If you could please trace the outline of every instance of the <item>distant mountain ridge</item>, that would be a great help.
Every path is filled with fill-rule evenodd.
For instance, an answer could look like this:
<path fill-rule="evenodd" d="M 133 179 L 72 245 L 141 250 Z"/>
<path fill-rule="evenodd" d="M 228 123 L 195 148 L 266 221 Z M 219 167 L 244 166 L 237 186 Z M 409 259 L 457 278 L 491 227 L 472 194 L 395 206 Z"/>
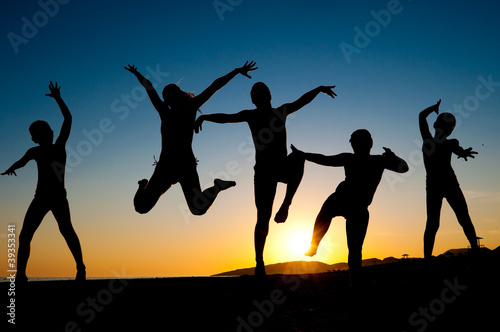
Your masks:
<path fill-rule="evenodd" d="M 307 262 L 309 261 L 292 261 L 290 262 L 271 264 L 266 266 L 266 272 L 268 275 L 277 274 L 304 274 L 330 272 L 337 270 L 348 270 L 348 264 L 344 262 L 332 264 L 328 264 L 315 261 Z M 383 264 L 396 262 L 402 260 L 392 257 L 387 257 L 382 260 L 375 258 L 365 259 L 361 262 L 363 266 L 367 266 Z M 254 267 L 250 268 L 244 268 L 212 275 L 215 276 L 229 276 L 250 275 L 254 275 Z"/>
<path fill-rule="evenodd" d="M 308 274 L 329 272 L 339 270 L 348 270 L 348 263 L 343 262 L 332 264 L 328 264 L 316 261 L 293 261 L 289 262 L 266 265 L 266 272 L 268 275 L 279 274 Z M 391 256 L 383 259 L 374 258 L 364 259 L 362 262 L 362 266 L 369 266 L 392 263 L 406 260 L 403 258 L 399 259 Z M 254 275 L 254 267 L 250 268 L 246 268 L 229 271 L 213 275 L 214 276 L 229 276 Z M 454 256 L 467 253 L 469 249 L 467 248 L 462 248 L 458 249 L 451 249 L 438 256 Z M 498 253 L 500 250 L 500 246 L 493 250 Z M 489 248 L 481 248 L 484 250 L 491 251 Z M 405 258 L 409 259 L 413 258 Z"/>

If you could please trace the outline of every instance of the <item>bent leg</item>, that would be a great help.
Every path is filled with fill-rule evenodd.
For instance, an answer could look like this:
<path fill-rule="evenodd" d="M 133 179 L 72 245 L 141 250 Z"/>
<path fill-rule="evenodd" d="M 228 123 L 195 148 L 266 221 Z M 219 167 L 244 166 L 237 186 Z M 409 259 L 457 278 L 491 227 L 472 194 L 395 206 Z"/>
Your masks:
<path fill-rule="evenodd" d="M 279 223 L 285 222 L 287 218 L 288 214 L 288 210 L 290 205 L 303 177 L 305 160 L 296 153 L 292 152 L 286 159 L 285 169 L 281 171 L 283 171 L 285 175 L 283 181 L 287 183 L 287 187 L 285 197 L 283 202 L 279 210 L 276 215 L 274 220 Z"/>
<path fill-rule="evenodd" d="M 214 186 L 201 191 L 201 188 L 198 174 L 195 168 L 185 175 L 180 183 L 188 206 L 192 214 L 199 216 L 205 214 L 214 202 L 220 192 L 236 185 L 235 181 L 226 181 L 219 179 L 214 179 Z"/>
<path fill-rule="evenodd" d="M 459 223 L 462 227 L 467 238 L 470 244 L 471 248 L 476 249 L 478 248 L 477 241 L 477 237 L 476 232 L 469 214 L 468 207 L 464 196 L 462 191 L 459 186 L 450 194 L 446 197 L 448 202 L 455 213 L 457 217 Z"/>
<path fill-rule="evenodd" d="M 145 180 L 139 181 L 139 187 L 134 197 L 134 206 L 137 213 L 143 214 L 148 213 L 155 205 L 164 192 L 169 189 L 173 182 L 170 178 L 168 174 L 162 174 L 166 171 L 157 165 L 153 174 L 149 181 Z"/>
<path fill-rule="evenodd" d="M 35 232 L 41 223 L 44 217 L 50 209 L 39 199 L 34 198 L 27 211 L 19 237 L 19 245 L 17 259 L 17 276 L 21 281 L 26 279 L 26 268 L 30 253 L 30 244 Z"/>
<path fill-rule="evenodd" d="M 271 179 L 259 179 L 256 177 L 254 188 L 255 202 L 257 210 L 257 221 L 254 233 L 254 238 L 255 254 L 256 266 L 255 275 L 265 275 L 263 255 L 265 244 L 269 229 L 269 223 L 272 213 L 272 208 L 278 182 Z"/>
<path fill-rule="evenodd" d="M 315 221 L 311 243 L 309 250 L 304 255 L 311 257 L 315 255 L 321 241 L 325 235 L 329 228 L 333 217 L 339 215 L 334 211 L 338 210 L 340 202 L 338 198 L 338 193 L 332 193 L 323 204 L 321 209 L 317 216 Z"/>
<path fill-rule="evenodd" d="M 346 224 L 347 242 L 349 251 L 348 258 L 348 263 L 351 276 L 351 282 L 353 286 L 359 285 L 362 262 L 362 248 L 367 230 L 369 218 L 369 213 L 367 209 L 358 211 L 346 218 Z"/>
<path fill-rule="evenodd" d="M 83 261 L 83 257 L 80 242 L 78 237 L 72 225 L 71 220 L 69 206 L 67 198 L 56 203 L 52 208 L 52 212 L 58 224 L 59 229 L 65 240 L 75 260 L 78 272 L 77 279 L 85 279 L 85 270 L 86 268 Z"/>
<path fill-rule="evenodd" d="M 436 235 L 439 228 L 440 222 L 440 215 L 442 204 L 442 196 L 438 194 L 431 192 L 428 190 L 426 198 L 427 212 L 427 217 L 426 226 L 424 234 L 424 257 L 428 259 L 432 257 L 432 254 Z"/>

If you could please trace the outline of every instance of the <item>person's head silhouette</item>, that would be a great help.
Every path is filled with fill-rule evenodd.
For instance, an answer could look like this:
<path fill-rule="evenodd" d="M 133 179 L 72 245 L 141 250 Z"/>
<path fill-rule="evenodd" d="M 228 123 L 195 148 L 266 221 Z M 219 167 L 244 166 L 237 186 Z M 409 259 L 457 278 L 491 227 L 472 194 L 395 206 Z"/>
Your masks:
<path fill-rule="evenodd" d="M 37 120 L 30 125 L 29 130 L 32 137 L 32 141 L 40 145 L 45 145 L 52 144 L 53 140 L 54 134 L 49 124 L 42 120 Z"/>
<path fill-rule="evenodd" d="M 262 107 L 269 106 L 271 99 L 271 93 L 269 89 L 265 83 L 261 82 L 256 82 L 253 86 L 251 90 L 251 97 L 252 103 L 258 107 Z"/>
<path fill-rule="evenodd" d="M 186 92 L 180 89 L 178 85 L 172 83 L 165 86 L 162 92 L 162 96 L 165 103 L 169 106 L 174 108 L 186 104 L 190 99 L 195 96 L 191 93 Z"/>
<path fill-rule="evenodd" d="M 369 154 L 371 149 L 373 145 L 373 141 L 371 135 L 368 130 L 364 129 L 358 129 L 352 133 L 350 140 L 350 142 L 355 154 Z"/>
<path fill-rule="evenodd" d="M 441 138 L 445 138 L 449 136 L 453 131 L 456 125 L 456 119 L 454 115 L 450 113 L 444 112 L 446 113 L 441 113 L 437 118 L 433 126 L 435 128 L 436 132 L 436 136 L 445 136 Z"/>

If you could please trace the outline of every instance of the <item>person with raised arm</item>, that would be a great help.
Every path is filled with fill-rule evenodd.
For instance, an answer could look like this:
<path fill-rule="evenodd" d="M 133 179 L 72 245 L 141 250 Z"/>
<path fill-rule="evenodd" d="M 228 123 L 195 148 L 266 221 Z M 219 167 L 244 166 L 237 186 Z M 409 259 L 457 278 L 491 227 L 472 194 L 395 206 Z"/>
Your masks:
<path fill-rule="evenodd" d="M 409 168 L 406 162 L 397 156 L 389 149 L 384 147 L 385 152 L 381 155 L 371 155 L 370 152 L 373 145 L 371 134 L 365 129 L 359 129 L 352 133 L 350 140 L 354 153 L 342 153 L 335 155 L 327 156 L 320 154 L 303 152 L 292 146 L 292 150 L 306 160 L 323 166 L 344 167 L 345 173 L 345 180 L 338 185 L 334 193 L 329 196 L 323 204 L 316 218 L 310 249 L 304 254 L 311 257 L 316 254 L 321 241 L 326 233 L 334 217 L 343 216 L 346 220 L 346 226 L 347 242 L 349 251 L 348 262 L 351 278 L 351 283 L 354 287 L 359 286 L 362 261 L 362 248 L 366 234 L 369 220 L 369 213 L 368 208 L 372 201 L 385 169 L 401 173 L 407 172 Z"/>
<path fill-rule="evenodd" d="M 146 90 L 149 97 L 161 120 L 161 134 L 162 148 L 159 159 L 155 164 L 155 169 L 149 181 L 145 179 L 139 181 L 139 187 L 134 198 L 134 205 L 137 212 L 143 214 L 149 212 L 155 205 L 161 196 L 175 183 L 180 183 L 187 204 L 192 214 L 197 215 L 204 215 L 212 204 L 220 191 L 233 187 L 236 183 L 232 181 L 226 181 L 219 179 L 214 179 L 214 186 L 202 191 L 197 170 L 197 162 L 192 150 L 193 130 L 197 112 L 202 105 L 209 100 L 211 96 L 225 85 L 238 74 L 251 78 L 247 73 L 257 69 L 254 62 L 247 62 L 241 67 L 233 70 L 227 74 L 217 79 L 201 93 L 197 95 L 183 91 L 175 84 L 169 84 L 165 86 L 162 92 L 163 101 L 158 95 L 151 82 L 142 75 L 134 65 L 128 65 L 125 69 L 135 75 Z"/>
<path fill-rule="evenodd" d="M 447 139 L 456 126 L 456 119 L 452 113 L 439 113 L 440 99 L 436 104 L 429 107 L 419 113 L 419 126 L 423 141 L 422 149 L 425 168 L 427 173 L 426 180 L 426 194 L 427 220 L 424 235 L 424 258 L 431 259 L 436 236 L 440 221 L 440 214 L 443 198 L 446 198 L 454 212 L 466 236 L 473 251 L 478 251 L 476 232 L 469 213 L 466 201 L 451 164 L 451 157 L 453 153 L 467 162 L 467 158 L 474 158 L 477 153 L 470 147 L 464 150 L 457 139 Z M 427 119 L 431 113 L 439 114 L 433 126 L 435 130 L 434 137 L 430 132 Z"/>
<path fill-rule="evenodd" d="M 304 160 L 293 153 L 287 154 L 286 121 L 287 117 L 311 102 L 320 93 L 324 93 L 335 99 L 336 94 L 331 90 L 336 86 L 320 86 L 306 93 L 294 102 L 285 104 L 276 108 L 272 107 L 270 90 L 264 83 L 260 82 L 254 84 L 251 90 L 251 99 L 256 109 L 244 110 L 234 114 L 219 114 L 202 115 L 196 120 L 195 129 L 197 133 L 202 129 L 202 122 L 207 121 L 218 123 L 235 123 L 244 122 L 248 123 L 253 139 L 255 150 L 254 182 L 255 202 L 257 210 L 257 221 L 254 234 L 255 256 L 256 261 L 255 276 L 266 276 L 263 255 L 265 244 L 269 229 L 269 223 L 272 213 L 272 209 L 278 182 L 286 183 L 287 187 L 284 201 L 275 216 L 275 221 L 280 224 L 286 221 L 291 203 L 301 181 L 304 170 Z"/>
<path fill-rule="evenodd" d="M 65 240 L 75 260 L 77 269 L 76 280 L 81 281 L 86 280 L 86 271 L 79 239 L 71 223 L 70 211 L 65 186 L 65 175 L 66 155 L 65 146 L 70 134 L 72 122 L 72 116 L 60 93 L 61 87 L 50 82 L 49 87 L 50 92 L 46 96 L 52 97 L 57 103 L 64 118 L 58 138 L 53 144 L 54 133 L 48 123 L 42 120 L 37 120 L 30 125 L 29 130 L 33 140 L 38 146 L 29 149 L 21 159 L 16 162 L 1 175 L 17 175 L 15 171 L 23 167 L 31 160 L 35 160 L 38 171 L 38 180 L 34 198 L 27 211 L 19 237 L 19 246 L 17 260 L 17 271 L 16 282 L 27 282 L 26 268 L 30 253 L 30 244 L 35 232 L 48 212 L 52 212 L 58 224 L 59 229 Z"/>

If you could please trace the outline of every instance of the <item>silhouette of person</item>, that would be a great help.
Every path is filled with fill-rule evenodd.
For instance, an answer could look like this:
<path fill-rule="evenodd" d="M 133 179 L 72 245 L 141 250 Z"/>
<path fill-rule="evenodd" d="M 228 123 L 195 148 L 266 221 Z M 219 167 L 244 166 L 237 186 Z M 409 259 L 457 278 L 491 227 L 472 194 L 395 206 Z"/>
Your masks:
<path fill-rule="evenodd" d="M 149 181 L 145 179 L 139 181 L 139 187 L 134 198 L 134 205 L 137 212 L 143 214 L 149 212 L 155 205 L 161 196 L 175 183 L 180 183 L 188 206 L 193 215 L 203 215 L 210 207 L 220 191 L 233 187 L 236 183 L 232 181 L 226 181 L 219 179 L 214 179 L 214 186 L 202 191 L 197 171 L 197 162 L 192 150 L 193 130 L 197 111 L 210 97 L 238 74 L 241 74 L 249 78 L 248 72 L 257 69 L 254 62 L 247 61 L 244 65 L 215 80 L 211 85 L 198 95 L 183 91 L 175 84 L 167 84 L 162 91 L 163 101 L 159 97 L 151 82 L 138 72 L 137 68 L 133 65 L 124 68 L 135 75 L 146 90 L 149 97 L 161 120 L 161 130 L 162 150 L 153 174 Z"/>
<path fill-rule="evenodd" d="M 287 187 L 284 200 L 275 217 L 276 222 L 281 223 L 286 221 L 289 207 L 301 181 L 304 169 L 304 160 L 293 153 L 287 156 L 286 139 L 286 117 L 309 103 L 321 92 L 325 93 L 333 98 L 337 95 L 332 90 L 333 86 L 320 86 L 306 93 L 294 102 L 285 104 L 274 109 L 271 104 L 271 94 L 269 89 L 262 81 L 254 84 L 251 90 L 251 100 L 257 109 L 244 110 L 234 114 L 222 114 L 200 115 L 196 121 L 195 130 L 196 134 L 201 130 L 203 121 L 209 121 L 217 123 L 230 123 L 247 122 L 251 132 L 256 152 L 254 169 L 255 173 L 254 182 L 255 203 L 257 210 L 257 221 L 254 236 L 256 259 L 255 276 L 265 276 L 265 269 L 263 255 L 265 243 L 269 228 L 269 222 L 272 212 L 272 208 L 278 182 L 286 183 Z"/>
<path fill-rule="evenodd" d="M 373 145 L 371 134 L 366 129 L 359 129 L 352 133 L 350 140 L 354 153 L 342 153 L 337 155 L 327 156 L 320 154 L 301 152 L 292 145 L 292 150 L 306 160 L 325 166 L 344 167 L 345 173 L 345 180 L 338 185 L 334 193 L 329 196 L 323 204 L 316 218 L 310 247 L 305 256 L 314 256 L 322 239 L 326 233 L 334 217 L 343 216 L 346 220 L 346 229 L 348 249 L 348 263 L 351 276 L 351 282 L 353 286 L 358 285 L 362 261 L 362 248 L 368 225 L 369 219 L 368 207 L 371 203 L 378 185 L 385 169 L 401 173 L 407 172 L 409 168 L 406 162 L 397 156 L 389 149 L 384 147 L 385 152 L 381 155 L 371 155 L 370 151 Z"/>
<path fill-rule="evenodd" d="M 16 282 L 27 282 L 26 268 L 30 253 L 30 244 L 35 232 L 48 212 L 52 212 L 58 224 L 59 229 L 65 240 L 76 262 L 77 271 L 76 280 L 83 281 L 86 277 L 86 268 L 84 264 L 80 242 L 71 222 L 69 206 L 64 182 L 66 159 L 65 146 L 70 134 L 72 122 L 71 114 L 60 94 L 60 85 L 50 82 L 49 87 L 50 93 L 45 95 L 55 99 L 60 109 L 64 119 L 58 138 L 53 144 L 54 133 L 48 123 L 42 120 L 37 120 L 30 125 L 29 129 L 33 142 L 40 145 L 29 149 L 21 159 L 0 175 L 16 175 L 15 170 L 23 167 L 31 160 L 36 160 L 38 171 L 38 180 L 35 195 L 26 213 L 19 239 L 19 243 Z"/>
<path fill-rule="evenodd" d="M 439 227 L 440 218 L 440 214 L 443 198 L 446 198 L 449 204 L 455 213 L 459 223 L 462 227 L 472 249 L 474 250 L 478 249 L 475 229 L 470 218 L 466 201 L 451 165 L 451 157 L 452 153 L 456 154 L 459 158 L 474 158 L 474 154 L 478 154 L 472 148 L 464 149 L 460 146 L 458 139 L 447 139 L 454 129 L 456 124 L 456 120 L 452 113 L 445 113 L 439 114 L 439 108 L 441 101 L 440 99 L 436 104 L 427 108 L 420 112 L 419 117 L 419 126 L 423 141 L 422 147 L 424 163 L 427 174 L 426 179 L 426 194 L 427 216 L 426 228 L 424 234 L 424 257 L 428 259 L 432 257 L 432 253 L 436 234 Z M 432 136 L 427 123 L 427 117 L 434 112 L 439 115 L 433 126 L 435 130 L 434 136 Z"/>

